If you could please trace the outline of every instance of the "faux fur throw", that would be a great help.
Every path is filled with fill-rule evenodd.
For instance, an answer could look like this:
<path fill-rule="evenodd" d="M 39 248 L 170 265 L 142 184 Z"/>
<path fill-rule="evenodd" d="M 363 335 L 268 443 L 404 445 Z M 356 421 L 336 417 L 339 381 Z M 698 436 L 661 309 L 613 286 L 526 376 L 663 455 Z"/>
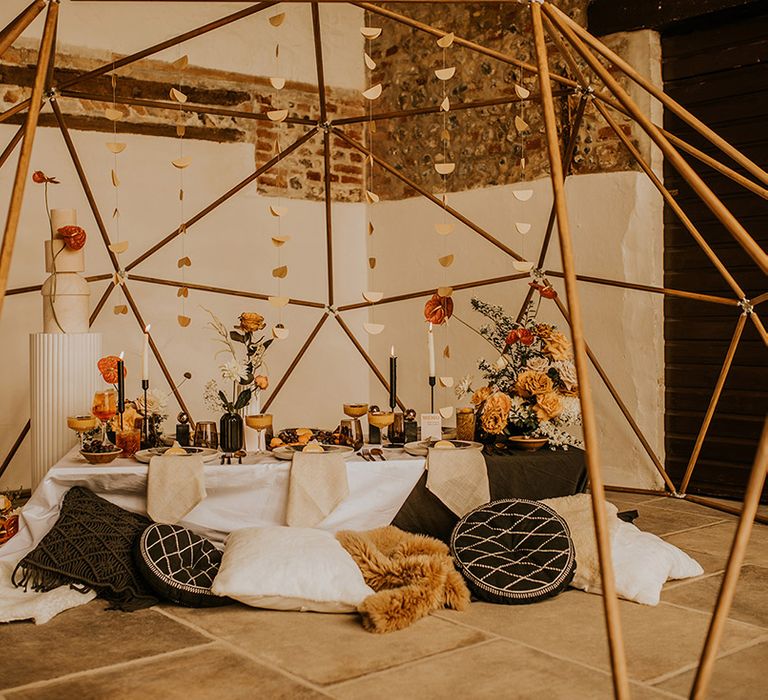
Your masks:
<path fill-rule="evenodd" d="M 361 570 L 365 581 L 375 592 L 364 600 L 358 607 L 365 630 L 381 633 L 403 629 L 433 611 L 446 607 L 457 610 L 464 610 L 470 602 L 470 595 L 464 580 L 455 568 L 447 546 L 438 540 L 422 535 L 407 533 L 393 526 L 388 526 L 364 532 L 343 531 L 336 534 L 338 540 L 355 561 Z"/>

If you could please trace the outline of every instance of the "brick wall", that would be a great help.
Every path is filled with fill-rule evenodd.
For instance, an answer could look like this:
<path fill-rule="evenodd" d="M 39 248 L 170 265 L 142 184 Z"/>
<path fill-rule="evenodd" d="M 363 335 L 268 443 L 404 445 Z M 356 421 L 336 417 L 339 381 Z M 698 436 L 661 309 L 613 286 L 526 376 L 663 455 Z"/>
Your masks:
<path fill-rule="evenodd" d="M 371 85 L 380 82 L 386 87 L 373 109 L 383 112 L 440 105 L 444 84 L 452 104 L 501 97 L 513 97 L 515 82 L 537 94 L 535 75 L 457 45 L 445 50 L 445 66 L 456 66 L 456 75 L 445 84 L 434 76 L 434 69 L 443 67 L 443 50 L 437 46 L 433 36 L 372 13 L 367 13 L 367 24 L 383 28 L 382 35 L 368 44 L 377 66 L 369 78 Z M 507 105 L 468 110 L 451 110 L 446 117 L 450 138 L 445 159 L 456 162 L 456 172 L 445 180 L 449 192 L 540 178 L 548 174 L 541 109 L 536 100 L 520 105 Z M 535 65 L 529 9 L 526 5 L 448 5 L 441 6 L 438 14 L 430 5 L 391 5 L 392 10 Z M 443 116 L 434 114 L 380 122 L 373 136 L 376 154 L 386 158 L 390 164 L 429 191 L 439 190 L 444 186 L 434 168 L 434 156 L 442 151 Z M 623 146 L 593 107 L 589 107 L 578 139 L 574 162 L 575 174 L 636 169 Z M 385 174 L 377 178 L 377 192 L 386 199 L 414 196 L 414 191 L 393 177 Z M 587 0 L 559 0 L 556 4 L 578 22 L 585 24 Z M 551 71 L 572 77 L 551 41 L 548 45 Z M 578 98 L 557 97 L 561 113 L 574 110 Z M 531 128 L 524 138 L 515 130 L 514 119 L 519 114 Z M 617 34 L 607 38 L 609 45 L 621 53 L 624 37 Z M 521 156 L 526 155 L 526 171 L 521 168 Z"/>
<path fill-rule="evenodd" d="M 281 90 L 275 90 L 269 83 L 268 78 L 206 69 L 191 66 L 182 73 L 184 84 L 178 85 L 178 73 L 166 62 L 146 60 L 116 70 L 115 92 L 119 96 L 149 100 L 169 101 L 169 87 L 178 86 L 188 97 L 188 104 L 255 113 L 287 108 L 290 117 L 320 118 L 317 86 L 290 82 Z M 283 150 L 305 133 L 308 127 L 220 115 L 200 114 L 174 109 L 147 108 L 140 105 L 116 104 L 123 116 L 118 123 L 118 132 L 171 137 L 176 137 L 176 126 L 180 121 L 186 128 L 185 138 L 254 144 L 255 169 L 274 156 L 276 138 Z M 259 191 L 264 194 L 319 200 L 324 198 L 323 169 L 323 139 L 320 133 L 283 160 L 280 166 L 264 173 L 258 180 Z M 14 48 L 5 53 L 0 70 L 0 106 L 4 111 L 30 95 L 37 54 L 36 48 Z M 336 201 L 360 201 L 364 159 L 358 152 L 334 138 L 332 142 L 331 193 Z M 58 100 L 70 128 L 111 132 L 114 124 L 103 115 L 112 102 L 60 96 Z M 91 53 L 86 57 L 66 49 L 59 49 L 54 85 L 113 60 L 112 55 Z M 359 114 L 361 97 L 358 92 L 330 87 L 328 91 L 328 116 Z M 110 76 L 101 76 L 73 86 L 72 90 L 89 95 L 112 95 L 112 82 Z M 53 115 L 48 112 L 41 115 L 41 126 L 55 126 Z M 9 123 L 21 123 L 22 115 L 10 118 Z M 351 135 L 361 138 L 360 129 L 353 129 Z"/>

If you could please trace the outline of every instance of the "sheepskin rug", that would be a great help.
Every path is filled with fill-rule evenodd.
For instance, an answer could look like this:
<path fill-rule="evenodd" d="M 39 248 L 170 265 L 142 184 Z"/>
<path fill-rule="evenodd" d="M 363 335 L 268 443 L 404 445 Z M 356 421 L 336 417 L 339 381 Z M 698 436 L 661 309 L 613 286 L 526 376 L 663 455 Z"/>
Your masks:
<path fill-rule="evenodd" d="M 370 632 L 383 633 L 403 629 L 431 612 L 445 607 L 463 611 L 470 603 L 469 591 L 461 575 L 455 568 L 447 545 L 431 537 L 404 532 L 392 525 L 364 532 L 342 531 L 336 534 L 337 539 L 361 569 L 365 582 L 375 591 L 358 606 L 364 628 Z"/>

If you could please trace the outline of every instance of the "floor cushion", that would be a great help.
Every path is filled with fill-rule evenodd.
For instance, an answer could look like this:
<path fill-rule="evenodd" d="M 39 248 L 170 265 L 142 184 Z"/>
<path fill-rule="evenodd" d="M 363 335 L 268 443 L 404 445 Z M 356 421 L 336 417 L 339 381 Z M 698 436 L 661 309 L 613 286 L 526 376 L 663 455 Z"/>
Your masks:
<path fill-rule="evenodd" d="M 100 597 L 110 601 L 112 608 L 128 611 L 149 607 L 157 603 L 158 599 L 144 581 L 133 561 L 132 550 L 135 543 L 151 521 L 142 515 L 125 510 L 98 496 L 85 487 L 74 486 L 65 494 L 57 521 L 36 547 L 19 562 L 12 575 L 14 585 L 37 591 L 50 591 L 62 585 L 77 585 L 95 590 Z"/>
<path fill-rule="evenodd" d="M 329 531 L 310 528 L 273 526 L 261 528 L 248 528 L 235 531 L 228 536 L 220 569 L 212 587 L 214 593 L 232 598 L 249 606 L 279 610 L 294 610 L 336 613 L 354 612 L 359 604 L 374 592 L 364 581 L 363 575 L 353 559 Z"/>
<path fill-rule="evenodd" d="M 540 502 L 522 499 L 501 499 L 479 507 L 465 515 L 454 528 L 451 539 L 451 550 L 458 567 L 472 591 L 478 598 L 491 602 L 509 604 L 526 604 L 556 595 L 568 585 L 575 573 L 575 552 L 567 524 L 555 511 Z"/>
<path fill-rule="evenodd" d="M 207 539 L 183 527 L 176 525 L 156 523 L 145 529 L 137 542 L 134 553 L 136 564 L 144 579 L 160 598 L 189 607 L 211 607 L 231 603 L 229 599 L 215 595 L 210 590 L 221 563 L 222 553 Z"/>

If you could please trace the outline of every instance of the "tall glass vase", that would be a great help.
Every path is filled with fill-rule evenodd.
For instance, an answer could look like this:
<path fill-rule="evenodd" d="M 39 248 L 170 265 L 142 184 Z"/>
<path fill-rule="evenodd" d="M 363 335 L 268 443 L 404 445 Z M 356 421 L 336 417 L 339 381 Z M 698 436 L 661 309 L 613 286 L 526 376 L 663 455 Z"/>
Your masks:
<path fill-rule="evenodd" d="M 238 412 L 244 423 L 246 416 L 261 413 L 261 405 L 260 390 L 252 386 L 253 393 L 250 401 L 248 405 Z M 249 452 L 256 452 L 259 450 L 258 439 L 258 434 L 252 430 L 245 430 L 244 449 Z"/>

